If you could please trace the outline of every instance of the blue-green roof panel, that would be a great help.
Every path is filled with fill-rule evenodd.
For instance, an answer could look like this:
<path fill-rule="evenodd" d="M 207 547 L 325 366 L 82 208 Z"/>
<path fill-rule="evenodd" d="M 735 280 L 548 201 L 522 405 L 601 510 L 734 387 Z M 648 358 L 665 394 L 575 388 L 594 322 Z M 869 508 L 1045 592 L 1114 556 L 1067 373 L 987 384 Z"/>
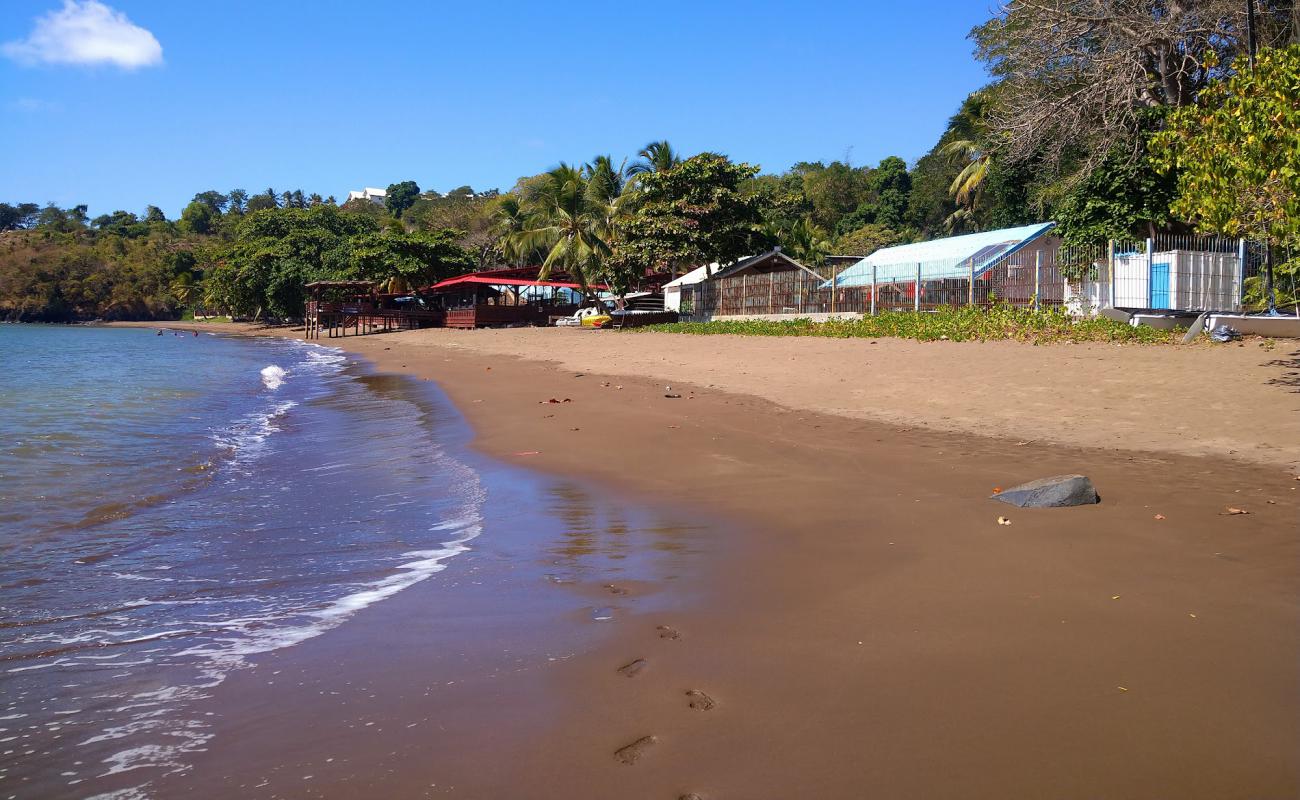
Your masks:
<path fill-rule="evenodd" d="M 915 281 L 919 264 L 922 280 L 969 277 L 973 266 L 977 276 L 1020 248 L 1051 230 L 1056 223 L 1049 222 L 940 239 L 917 243 L 884 248 L 846 268 L 834 278 L 836 286 L 853 286 L 870 285 L 874 265 L 876 280 L 880 283 L 907 282 Z"/>

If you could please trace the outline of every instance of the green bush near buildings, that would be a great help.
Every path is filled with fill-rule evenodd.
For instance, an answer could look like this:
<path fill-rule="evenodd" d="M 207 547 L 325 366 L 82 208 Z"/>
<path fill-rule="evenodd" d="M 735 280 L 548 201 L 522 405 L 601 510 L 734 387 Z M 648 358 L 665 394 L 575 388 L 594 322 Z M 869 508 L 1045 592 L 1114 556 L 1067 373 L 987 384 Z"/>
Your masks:
<path fill-rule="evenodd" d="M 941 308 L 932 312 L 886 312 L 858 319 L 815 322 L 807 318 L 777 321 L 747 320 L 673 323 L 625 329 L 629 331 L 652 331 L 702 335 L 721 334 L 756 336 L 807 336 L 837 338 L 904 338 L 926 341 L 946 340 L 963 341 L 1013 340 L 1036 343 L 1083 342 L 1150 344 L 1172 344 L 1180 341 L 1185 329 L 1165 331 L 1143 326 L 1134 327 L 1105 318 L 1077 319 L 1058 309 L 1037 311 L 1007 306 L 997 306 L 990 308 L 971 307 Z"/>

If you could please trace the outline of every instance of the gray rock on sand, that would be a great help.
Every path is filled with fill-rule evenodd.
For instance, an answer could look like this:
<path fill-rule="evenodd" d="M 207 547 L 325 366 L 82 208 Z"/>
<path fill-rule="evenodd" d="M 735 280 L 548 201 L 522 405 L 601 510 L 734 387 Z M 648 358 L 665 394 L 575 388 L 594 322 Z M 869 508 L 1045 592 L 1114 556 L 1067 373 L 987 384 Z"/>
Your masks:
<path fill-rule="evenodd" d="M 990 496 L 991 499 L 1024 508 L 1066 507 L 1099 503 L 1100 499 L 1089 477 L 1075 474 L 1047 477 L 1019 485 Z"/>

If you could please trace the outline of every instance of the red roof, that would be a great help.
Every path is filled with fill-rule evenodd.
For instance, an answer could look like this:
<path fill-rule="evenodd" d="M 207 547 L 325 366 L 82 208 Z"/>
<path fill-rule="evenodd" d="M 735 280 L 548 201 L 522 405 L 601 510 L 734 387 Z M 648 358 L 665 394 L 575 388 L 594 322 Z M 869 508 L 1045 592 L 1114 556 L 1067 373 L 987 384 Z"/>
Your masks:
<path fill-rule="evenodd" d="M 431 292 L 464 284 L 524 286 L 539 286 L 578 289 L 582 288 L 579 283 L 567 281 L 528 279 L 526 276 L 530 274 L 536 277 L 537 269 L 520 268 L 496 270 L 467 274 L 447 279 L 428 287 Z M 607 290 L 606 285 L 592 284 L 588 288 Z"/>

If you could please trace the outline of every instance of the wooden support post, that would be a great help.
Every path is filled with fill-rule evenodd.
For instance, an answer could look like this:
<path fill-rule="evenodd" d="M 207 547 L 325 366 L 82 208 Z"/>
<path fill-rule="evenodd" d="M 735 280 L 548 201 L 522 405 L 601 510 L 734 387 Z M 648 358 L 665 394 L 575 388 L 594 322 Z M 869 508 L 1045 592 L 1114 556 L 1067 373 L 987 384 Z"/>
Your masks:
<path fill-rule="evenodd" d="M 774 272 L 769 272 L 769 309 L 768 314 L 774 314 Z"/>
<path fill-rule="evenodd" d="M 804 273 L 801 269 L 798 273 L 797 288 L 797 302 L 796 306 L 800 314 L 803 312 L 803 275 Z"/>
<path fill-rule="evenodd" d="M 741 302 L 740 313 L 743 314 L 747 313 L 748 307 L 747 280 L 747 274 L 742 276 L 742 283 Z"/>

